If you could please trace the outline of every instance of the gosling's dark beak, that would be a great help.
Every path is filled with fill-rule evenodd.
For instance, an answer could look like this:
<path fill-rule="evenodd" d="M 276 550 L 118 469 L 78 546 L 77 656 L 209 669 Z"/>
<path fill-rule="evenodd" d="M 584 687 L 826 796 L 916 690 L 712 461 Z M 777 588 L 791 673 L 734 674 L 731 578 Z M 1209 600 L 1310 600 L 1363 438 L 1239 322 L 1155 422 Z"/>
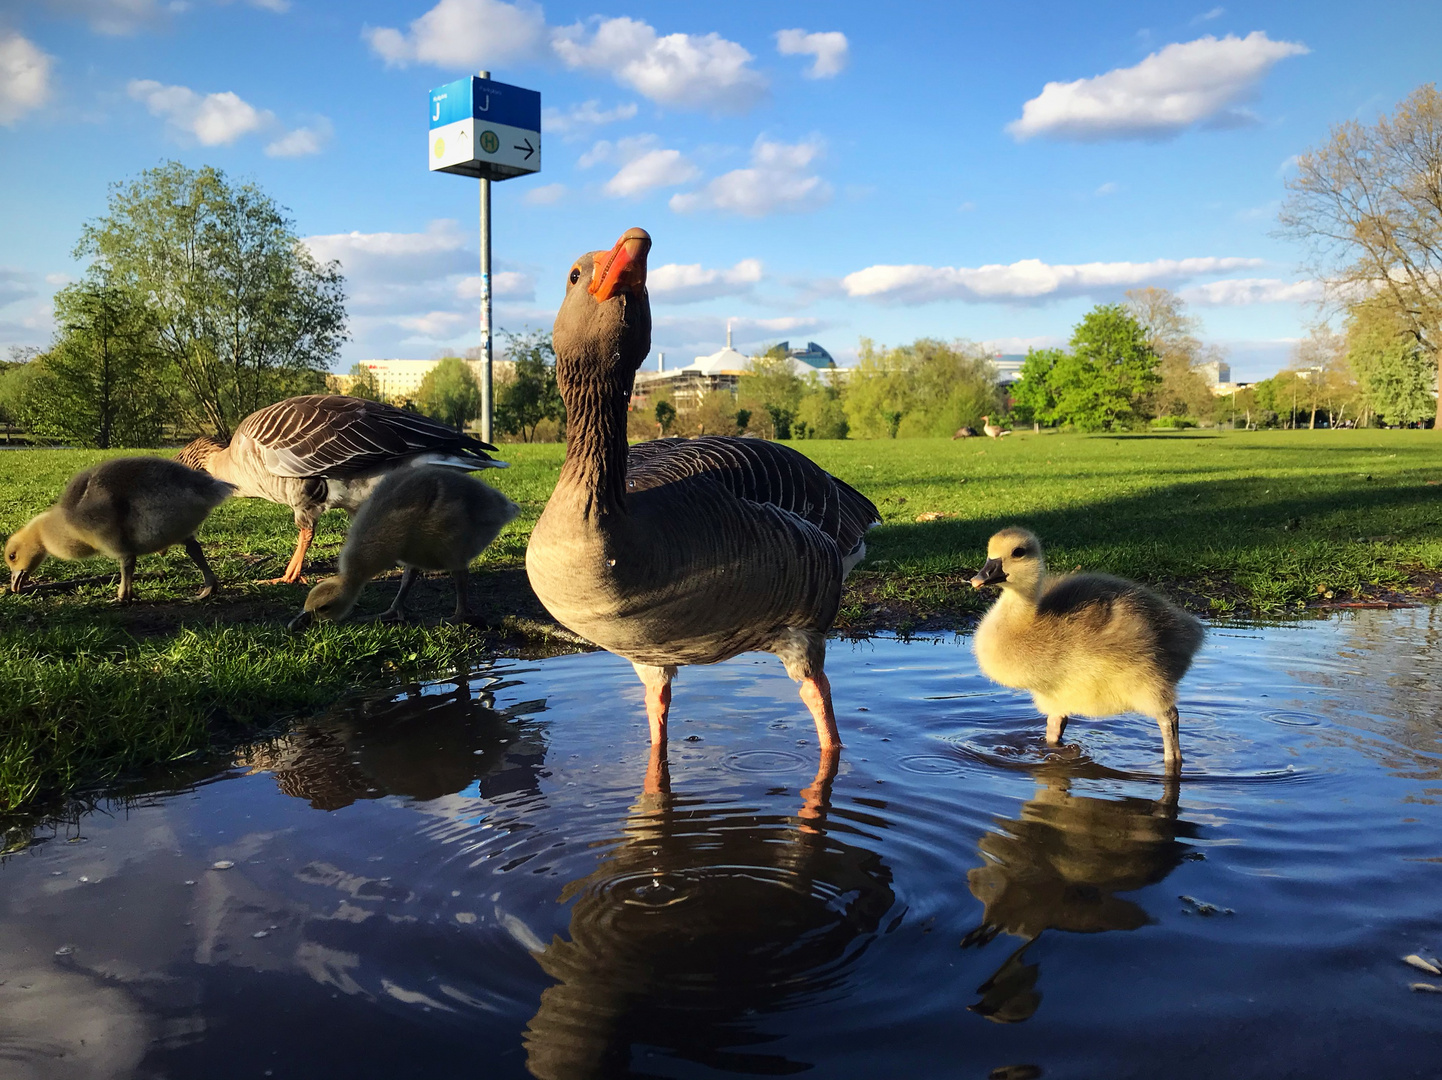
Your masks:
<path fill-rule="evenodd" d="M 308 610 L 304 610 L 288 623 L 288 630 L 295 632 L 302 632 L 309 628 L 313 621 L 312 613 Z"/>
<path fill-rule="evenodd" d="M 1002 561 L 999 557 L 987 560 L 978 573 L 970 579 L 970 583 L 973 587 L 978 588 L 1003 582 L 1007 580 L 1007 574 L 1002 568 Z"/>
<path fill-rule="evenodd" d="M 10 588 L 11 593 L 20 593 L 28 583 L 30 576 L 29 572 L 25 570 L 16 570 L 11 573 Z"/>

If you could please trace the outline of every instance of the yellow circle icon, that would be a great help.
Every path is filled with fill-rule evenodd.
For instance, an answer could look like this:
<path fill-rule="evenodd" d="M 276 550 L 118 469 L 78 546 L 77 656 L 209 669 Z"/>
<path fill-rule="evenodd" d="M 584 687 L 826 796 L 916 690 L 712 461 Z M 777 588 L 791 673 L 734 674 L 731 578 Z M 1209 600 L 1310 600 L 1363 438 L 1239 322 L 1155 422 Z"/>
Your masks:
<path fill-rule="evenodd" d="M 433 151 L 435 157 L 440 158 L 444 156 L 445 150 L 445 142 L 443 138 L 437 138 L 434 143 Z"/>

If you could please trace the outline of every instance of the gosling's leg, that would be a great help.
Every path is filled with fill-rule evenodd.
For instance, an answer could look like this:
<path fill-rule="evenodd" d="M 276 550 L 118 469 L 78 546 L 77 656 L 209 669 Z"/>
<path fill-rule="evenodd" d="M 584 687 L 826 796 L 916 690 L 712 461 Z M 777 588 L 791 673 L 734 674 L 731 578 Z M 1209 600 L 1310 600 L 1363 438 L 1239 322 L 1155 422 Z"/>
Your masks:
<path fill-rule="evenodd" d="M 1176 707 L 1172 705 L 1158 720 L 1163 740 L 1165 769 L 1168 774 L 1176 774 L 1180 772 L 1182 761 L 1179 745 L 1179 714 Z"/>
<path fill-rule="evenodd" d="M 120 560 L 120 580 L 117 595 L 117 601 L 121 603 L 129 603 L 133 598 L 133 579 L 136 557 L 132 555 L 123 555 Z"/>
<path fill-rule="evenodd" d="M 383 613 L 382 618 L 388 621 L 399 621 L 405 618 L 405 601 L 414 581 L 416 570 L 412 567 L 405 567 L 397 593 L 390 607 Z"/>
<path fill-rule="evenodd" d="M 456 604 L 454 618 L 459 621 L 466 620 L 470 614 L 468 602 L 468 582 L 469 576 L 467 567 L 453 572 L 453 576 L 456 592 Z"/>
<path fill-rule="evenodd" d="M 634 668 L 645 687 L 645 697 L 652 747 L 664 745 L 667 739 L 667 725 L 671 700 L 671 684 L 676 672 L 675 666 L 657 666 L 633 663 Z"/>
<path fill-rule="evenodd" d="M 800 695 L 813 717 L 816 727 L 819 746 L 823 752 L 840 748 L 841 744 L 833 706 L 830 683 L 823 670 L 817 670 L 814 675 L 803 678 L 800 685 Z"/>
<path fill-rule="evenodd" d="M 1061 740 L 1069 718 L 1064 714 L 1053 714 L 1047 716 L 1046 733 L 1046 741 L 1048 746 L 1057 746 L 1061 744 Z"/>
<path fill-rule="evenodd" d="M 200 569 L 203 575 L 203 587 L 197 594 L 196 599 L 202 599 L 207 598 L 214 594 L 219 585 L 218 580 L 210 567 L 198 542 L 193 536 L 184 541 L 185 552 Z"/>

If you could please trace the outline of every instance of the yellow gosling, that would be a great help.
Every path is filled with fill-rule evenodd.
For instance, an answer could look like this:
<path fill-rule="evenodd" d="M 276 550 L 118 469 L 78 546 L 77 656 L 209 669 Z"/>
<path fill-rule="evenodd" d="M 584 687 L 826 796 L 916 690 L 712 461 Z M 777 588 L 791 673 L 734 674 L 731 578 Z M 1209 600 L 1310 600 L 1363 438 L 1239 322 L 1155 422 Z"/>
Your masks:
<path fill-rule="evenodd" d="M 404 604 L 417 570 L 449 570 L 456 580 L 456 618 L 467 617 L 468 565 L 520 511 L 507 496 L 455 468 L 422 465 L 386 475 L 358 510 L 339 557 L 339 573 L 318 583 L 307 596 L 305 610 L 291 625 L 299 630 L 311 621 L 341 621 L 351 612 L 366 582 L 398 562 L 405 568 L 397 595 L 384 617 L 398 619 L 404 616 Z"/>
<path fill-rule="evenodd" d="M 116 598 L 122 603 L 133 599 L 133 576 L 136 556 L 162 551 L 179 542 L 203 573 L 204 585 L 197 598 L 210 597 L 219 585 L 194 535 L 210 512 L 233 492 L 233 485 L 164 458 L 139 456 L 112 459 L 78 473 L 70 480 L 58 502 L 15 532 L 6 543 L 5 556 L 11 576 L 11 592 L 20 592 L 37 566 L 49 555 L 68 561 L 103 554 L 120 561 L 121 577 Z"/>
<path fill-rule="evenodd" d="M 974 649 L 982 672 L 1000 684 L 1029 691 L 1038 709 L 1047 716 L 1046 743 L 1058 746 L 1069 716 L 1106 717 L 1132 711 L 1155 717 L 1162 732 L 1166 770 L 1174 774 L 1181 769 L 1176 691 L 1204 637 L 1202 623 L 1157 594 L 1133 582 L 1098 574 L 1047 576 L 1040 540 L 1028 530 L 1010 526 L 989 539 L 987 563 L 971 581 L 972 586 L 1001 585 L 1001 596 L 985 615 L 974 637 Z"/>

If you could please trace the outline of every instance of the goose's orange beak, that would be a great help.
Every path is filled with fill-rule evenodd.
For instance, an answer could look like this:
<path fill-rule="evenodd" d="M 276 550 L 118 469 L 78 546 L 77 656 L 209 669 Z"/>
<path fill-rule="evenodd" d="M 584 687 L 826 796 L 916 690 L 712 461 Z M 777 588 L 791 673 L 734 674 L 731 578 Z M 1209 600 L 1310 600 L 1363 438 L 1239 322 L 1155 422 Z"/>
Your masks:
<path fill-rule="evenodd" d="M 629 288 L 644 288 L 646 281 L 646 259 L 651 246 L 651 239 L 645 229 L 633 228 L 626 232 L 609 252 L 598 252 L 593 255 L 593 276 L 588 290 L 600 303 L 608 300 L 619 291 Z"/>

